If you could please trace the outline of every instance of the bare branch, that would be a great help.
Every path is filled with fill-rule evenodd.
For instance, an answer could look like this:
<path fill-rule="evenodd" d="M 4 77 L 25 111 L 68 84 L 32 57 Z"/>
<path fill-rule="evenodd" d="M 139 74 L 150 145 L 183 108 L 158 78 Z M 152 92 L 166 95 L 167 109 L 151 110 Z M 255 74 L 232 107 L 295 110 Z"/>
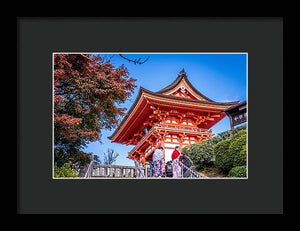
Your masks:
<path fill-rule="evenodd" d="M 104 153 L 104 164 L 108 165 L 112 165 L 116 160 L 119 155 L 119 154 L 114 151 L 114 150 L 109 148 L 107 151 L 107 153 Z"/>
<path fill-rule="evenodd" d="M 146 62 L 150 57 L 149 56 L 143 61 L 141 61 L 141 58 L 132 60 L 133 59 L 130 59 L 121 54 L 119 54 L 120 56 L 121 57 L 130 62 L 133 62 L 135 64 L 142 64 Z"/>

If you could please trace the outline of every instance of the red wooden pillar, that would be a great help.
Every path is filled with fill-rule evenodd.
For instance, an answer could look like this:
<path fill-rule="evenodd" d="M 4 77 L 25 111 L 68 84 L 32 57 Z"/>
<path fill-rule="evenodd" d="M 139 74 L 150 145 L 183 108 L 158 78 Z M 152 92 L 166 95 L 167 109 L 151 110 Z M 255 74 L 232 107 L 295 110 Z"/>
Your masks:
<path fill-rule="evenodd" d="M 186 135 L 182 134 L 178 134 L 179 138 L 180 136 L 179 141 L 180 146 L 179 144 L 180 147 L 180 150 L 182 150 L 183 140 L 184 142 L 184 136 Z"/>

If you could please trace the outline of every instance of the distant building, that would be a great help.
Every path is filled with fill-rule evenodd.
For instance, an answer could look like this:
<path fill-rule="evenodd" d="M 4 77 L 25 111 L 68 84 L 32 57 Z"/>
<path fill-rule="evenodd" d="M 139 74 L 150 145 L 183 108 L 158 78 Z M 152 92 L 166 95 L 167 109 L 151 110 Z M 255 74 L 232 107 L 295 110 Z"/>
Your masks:
<path fill-rule="evenodd" d="M 235 128 L 233 127 L 237 125 L 238 125 L 247 121 L 247 102 L 245 101 L 243 101 L 224 110 L 224 112 L 228 115 L 230 122 L 231 129 Z"/>

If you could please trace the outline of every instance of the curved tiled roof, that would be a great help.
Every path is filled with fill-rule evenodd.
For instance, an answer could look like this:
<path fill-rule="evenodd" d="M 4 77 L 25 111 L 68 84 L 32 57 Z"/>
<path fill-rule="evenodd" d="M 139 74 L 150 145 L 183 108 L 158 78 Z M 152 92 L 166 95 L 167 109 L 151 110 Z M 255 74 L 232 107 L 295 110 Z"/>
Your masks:
<path fill-rule="evenodd" d="M 185 80 L 194 92 L 195 92 L 203 98 L 210 102 L 214 102 L 214 103 L 216 102 L 212 100 L 201 93 L 192 85 L 188 79 L 186 74 L 183 68 L 182 70 L 178 75 L 174 82 L 173 82 L 169 85 L 162 89 L 156 92 L 157 93 L 164 93 L 176 87 L 181 81 L 183 79 Z"/>
<path fill-rule="evenodd" d="M 143 92 L 147 93 L 154 96 L 158 96 L 162 98 L 168 99 L 174 99 L 178 101 L 192 102 L 197 103 L 212 105 L 218 105 L 231 106 L 239 102 L 239 101 L 228 102 L 222 103 L 224 102 L 216 102 L 211 100 L 204 96 L 202 96 L 206 98 L 209 100 L 204 100 L 192 99 L 180 97 L 169 95 L 165 95 L 160 92 L 162 91 L 154 92 L 153 92 L 142 87 L 140 87 L 139 92 L 134 102 L 117 128 L 112 135 L 107 138 L 112 139 L 125 122 L 135 107 L 139 100 Z M 184 77 L 180 76 L 177 79 L 179 78 L 181 79 Z M 173 85 L 175 81 L 179 83 L 175 80 L 172 84 Z"/>
<path fill-rule="evenodd" d="M 224 112 L 228 112 L 236 110 L 238 110 L 239 107 L 247 105 L 247 101 L 246 100 L 239 103 L 235 104 L 234 105 L 230 107 L 225 109 Z"/>

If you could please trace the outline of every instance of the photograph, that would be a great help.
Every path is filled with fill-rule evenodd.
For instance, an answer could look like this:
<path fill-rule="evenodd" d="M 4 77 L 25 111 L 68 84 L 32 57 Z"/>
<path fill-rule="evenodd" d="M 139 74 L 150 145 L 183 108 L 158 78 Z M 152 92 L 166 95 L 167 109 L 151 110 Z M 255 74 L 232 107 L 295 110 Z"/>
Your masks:
<path fill-rule="evenodd" d="M 285 214 L 284 173 L 287 155 L 284 155 L 284 131 L 283 116 L 287 111 L 284 107 L 284 80 L 286 76 L 284 44 L 286 31 L 286 18 L 282 17 L 28 17 L 19 17 L 17 21 L 18 128 L 17 173 L 17 214 L 130 214 L 134 217 L 141 214 Z"/>
<path fill-rule="evenodd" d="M 248 169 L 248 118 L 247 114 L 248 70 L 248 52 L 242 52 L 156 52 L 83 52 L 52 52 L 52 85 L 52 126 L 53 130 L 52 151 L 52 179 L 94 179 L 180 180 L 194 179 L 199 180 L 227 179 L 231 180 L 248 179 L 252 169 Z"/>

